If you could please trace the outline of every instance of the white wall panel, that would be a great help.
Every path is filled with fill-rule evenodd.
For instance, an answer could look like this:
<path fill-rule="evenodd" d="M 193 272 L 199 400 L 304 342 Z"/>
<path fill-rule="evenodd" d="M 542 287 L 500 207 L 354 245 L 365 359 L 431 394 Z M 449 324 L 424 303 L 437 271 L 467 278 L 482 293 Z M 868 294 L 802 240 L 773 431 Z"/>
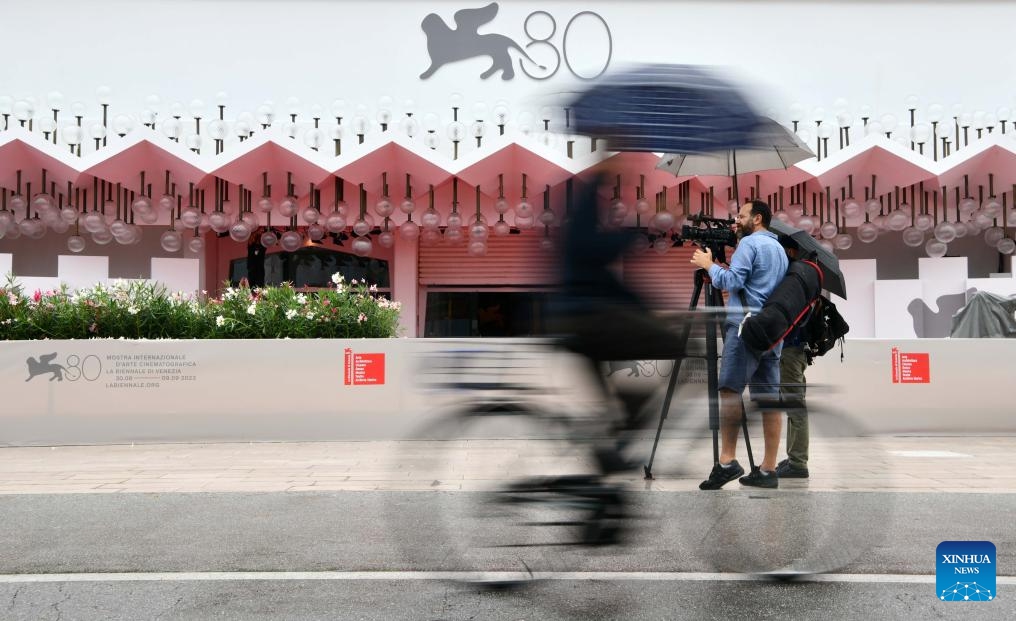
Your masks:
<path fill-rule="evenodd" d="M 908 307 L 914 299 L 919 300 L 922 294 L 922 283 L 918 280 L 896 280 L 894 281 L 876 281 L 874 287 L 875 297 L 874 301 L 875 333 L 875 338 L 916 338 L 916 333 L 914 325 L 916 321 L 921 326 L 924 316 L 923 311 L 919 311 L 916 320 L 909 311 Z"/>
<path fill-rule="evenodd" d="M 58 279 L 72 289 L 89 288 L 98 283 L 107 281 L 109 274 L 109 257 L 103 256 L 58 255 Z"/>

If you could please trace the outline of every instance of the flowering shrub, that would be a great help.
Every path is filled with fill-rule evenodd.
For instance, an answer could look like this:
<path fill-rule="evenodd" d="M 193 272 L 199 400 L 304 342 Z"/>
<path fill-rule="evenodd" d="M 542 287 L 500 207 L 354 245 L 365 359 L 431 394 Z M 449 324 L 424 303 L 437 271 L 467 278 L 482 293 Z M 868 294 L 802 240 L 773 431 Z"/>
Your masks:
<path fill-rule="evenodd" d="M 288 282 L 280 287 L 252 288 L 245 285 L 227 288 L 220 300 L 169 292 L 160 284 L 119 281 L 73 292 L 65 288 L 26 295 L 10 276 L 6 285 L 0 288 L 0 340 L 110 338 L 150 339 L 259 338 L 359 338 L 396 336 L 400 305 L 378 295 L 376 286 L 354 280 L 347 284 L 340 273 L 332 276 L 334 287 L 309 293 L 296 292 Z"/>

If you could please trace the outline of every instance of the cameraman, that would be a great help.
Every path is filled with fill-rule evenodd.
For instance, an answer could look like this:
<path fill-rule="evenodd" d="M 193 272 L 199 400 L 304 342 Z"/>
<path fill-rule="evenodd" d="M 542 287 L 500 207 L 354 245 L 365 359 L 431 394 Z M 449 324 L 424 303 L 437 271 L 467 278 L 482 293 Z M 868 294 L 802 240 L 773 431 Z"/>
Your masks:
<path fill-rule="evenodd" d="M 764 458 L 758 469 L 743 477 L 744 471 L 735 458 L 743 406 L 742 395 L 747 384 L 752 398 L 778 394 L 780 382 L 779 359 L 782 345 L 778 345 L 757 359 L 748 351 L 738 335 L 739 326 L 748 311 L 758 311 L 787 272 L 788 258 L 776 235 L 768 230 L 772 215 L 769 205 L 761 200 L 752 200 L 741 207 L 734 225 L 739 242 L 731 258 L 729 270 L 714 263 L 711 250 L 697 249 L 690 262 L 707 271 L 714 287 L 728 292 L 728 312 L 724 327 L 725 337 L 719 378 L 721 417 L 721 445 L 719 463 L 715 464 L 708 478 L 699 485 L 702 490 L 714 490 L 739 477 L 743 485 L 772 488 L 778 487 L 778 476 L 775 471 L 781 432 L 781 412 L 763 412 Z M 749 308 L 744 308 L 743 299 Z"/>

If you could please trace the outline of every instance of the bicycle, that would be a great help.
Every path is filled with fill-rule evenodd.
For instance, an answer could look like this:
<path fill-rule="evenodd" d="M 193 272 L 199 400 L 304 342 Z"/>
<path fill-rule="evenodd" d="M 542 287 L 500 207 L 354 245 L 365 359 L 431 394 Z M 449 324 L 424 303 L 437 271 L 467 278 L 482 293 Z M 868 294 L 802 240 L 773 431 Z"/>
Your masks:
<path fill-rule="evenodd" d="M 785 578 L 839 570 L 877 543 L 878 537 L 854 518 L 859 511 L 890 513 L 889 496 L 862 492 L 809 490 L 809 481 L 782 481 L 780 489 L 739 488 L 736 482 L 718 492 L 691 491 L 711 465 L 703 397 L 678 394 L 671 408 L 696 410 L 673 416 L 660 452 L 664 465 L 653 482 L 636 482 L 637 471 L 603 478 L 596 451 L 621 437 L 625 455 L 646 458 L 653 430 L 618 430 L 619 416 L 610 416 L 602 399 L 576 401 L 588 389 L 574 385 L 565 365 L 582 363 L 549 341 L 488 341 L 437 343 L 421 367 L 420 388 L 424 393 L 447 397 L 432 413 L 437 415 L 403 445 L 397 463 L 410 471 L 432 473 L 435 482 L 457 486 L 457 491 L 443 492 L 434 501 L 435 525 L 399 524 L 400 510 L 389 511 L 396 540 L 406 549 L 409 563 L 437 564 L 454 582 L 491 589 L 515 588 L 620 558 L 637 569 L 639 552 L 674 548 L 691 567 Z M 817 386 L 809 386 L 808 405 L 816 456 L 826 451 L 823 468 L 835 468 L 836 458 L 854 442 L 866 443 L 861 428 L 848 416 L 819 403 Z M 653 498 L 634 489 L 680 488 L 684 482 L 690 494 L 681 496 L 682 508 L 702 521 L 674 525 L 652 505 Z M 660 412 L 662 384 L 644 407 Z M 696 376 L 689 359 L 680 367 L 681 376 Z M 425 532 L 428 545 L 407 541 Z M 422 548 L 442 550 L 437 561 Z M 662 542 L 647 525 L 655 524 Z M 757 413 L 749 407 L 749 421 Z"/>

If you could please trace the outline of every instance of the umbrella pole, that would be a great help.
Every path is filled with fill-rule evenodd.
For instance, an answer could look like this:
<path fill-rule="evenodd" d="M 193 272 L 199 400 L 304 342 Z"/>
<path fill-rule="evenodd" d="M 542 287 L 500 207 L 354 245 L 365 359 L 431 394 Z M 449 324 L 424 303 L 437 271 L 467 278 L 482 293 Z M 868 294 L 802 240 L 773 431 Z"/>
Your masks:
<path fill-rule="evenodd" d="M 741 204 L 741 199 L 739 194 L 737 174 L 736 149 L 731 150 L 732 166 L 732 179 L 734 199 L 739 212 Z"/>

